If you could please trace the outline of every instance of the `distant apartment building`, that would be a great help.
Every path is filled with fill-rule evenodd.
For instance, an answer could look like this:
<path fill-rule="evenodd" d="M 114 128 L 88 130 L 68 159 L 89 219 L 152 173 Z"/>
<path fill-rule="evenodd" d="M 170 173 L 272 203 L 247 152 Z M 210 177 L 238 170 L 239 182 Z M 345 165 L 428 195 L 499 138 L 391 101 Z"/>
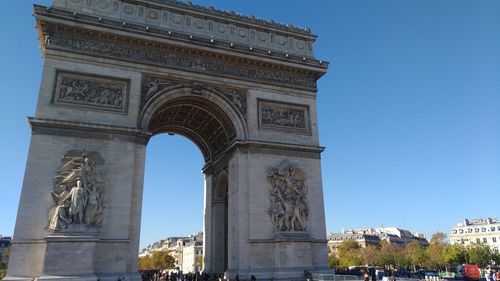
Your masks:
<path fill-rule="evenodd" d="M 455 244 L 468 245 L 474 243 L 483 243 L 489 245 L 492 250 L 498 253 L 500 250 L 500 222 L 495 218 L 487 218 L 485 219 L 474 219 L 470 220 L 466 219 L 461 223 L 458 223 L 457 226 L 452 228 L 450 234 L 450 240 L 451 244 Z"/>
<path fill-rule="evenodd" d="M 203 241 L 192 241 L 184 245 L 182 253 L 182 265 L 181 270 L 184 272 L 190 272 L 194 273 L 202 270 L 202 264 L 201 260 L 203 259 Z"/>
<path fill-rule="evenodd" d="M 198 263 L 200 255 L 203 258 L 203 233 L 199 232 L 190 236 L 174 237 L 170 237 L 156 242 L 143 249 L 139 254 L 139 257 L 149 256 L 156 251 L 167 251 L 175 259 L 175 263 L 174 267 L 179 270 L 181 270 L 186 273 L 200 271 L 201 269 Z"/>
<path fill-rule="evenodd" d="M 397 245 L 404 248 L 408 244 L 414 242 L 418 242 L 423 246 L 428 246 L 428 242 L 426 239 L 424 234 L 420 233 L 413 233 L 407 230 L 395 227 L 382 227 L 380 228 L 363 228 L 346 230 L 340 233 L 333 233 L 328 235 L 328 248 L 330 253 L 336 253 L 338 247 L 343 241 L 350 240 L 356 241 L 363 249 L 369 245 L 380 246 L 381 241 L 384 240 L 390 244 Z"/>
<path fill-rule="evenodd" d="M 7 253 L 10 248 L 11 244 L 11 237 L 4 236 L 0 236 L 0 261 L 6 262 L 7 260 Z"/>

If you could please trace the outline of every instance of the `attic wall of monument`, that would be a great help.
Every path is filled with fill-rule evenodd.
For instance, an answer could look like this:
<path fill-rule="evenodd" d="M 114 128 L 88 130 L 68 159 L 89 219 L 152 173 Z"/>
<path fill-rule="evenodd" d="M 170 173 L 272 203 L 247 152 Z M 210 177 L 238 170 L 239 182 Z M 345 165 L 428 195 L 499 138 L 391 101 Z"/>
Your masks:
<path fill-rule="evenodd" d="M 205 8 L 203 14 L 196 10 L 194 4 L 181 8 L 177 5 L 168 2 L 164 5 L 153 3 L 146 5 L 139 3 L 108 0 L 89 1 L 85 0 L 58 0 L 54 2 L 56 7 L 64 8 L 78 12 L 89 13 L 96 15 L 160 28 L 231 42 L 238 43 L 270 50 L 293 54 L 299 56 L 314 57 L 312 47 L 313 37 L 308 30 L 285 25 L 277 28 L 266 28 L 263 24 L 270 23 L 270 21 L 261 20 L 247 16 L 250 21 L 239 19 L 235 13 L 227 13 Z"/>

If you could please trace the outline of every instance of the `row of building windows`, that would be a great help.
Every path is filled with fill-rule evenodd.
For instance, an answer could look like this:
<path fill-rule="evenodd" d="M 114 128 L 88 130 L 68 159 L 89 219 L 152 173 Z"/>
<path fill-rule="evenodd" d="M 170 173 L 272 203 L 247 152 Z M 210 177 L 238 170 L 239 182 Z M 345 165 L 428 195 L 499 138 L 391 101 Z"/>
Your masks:
<path fill-rule="evenodd" d="M 482 243 L 480 242 L 487 243 L 488 243 L 488 238 L 476 238 L 475 241 L 477 243 Z M 456 239 L 455 241 L 459 243 L 467 242 L 470 240 L 468 239 Z M 497 243 L 495 242 L 500 241 L 500 238 L 497 239 L 497 237 L 491 237 L 491 241 L 494 243 Z M 471 238 L 471 242 L 473 241 Z"/>
<path fill-rule="evenodd" d="M 364 238 L 361 236 L 357 237 L 359 236 L 352 237 L 354 236 L 348 237 L 343 236 L 341 237 L 331 237 L 330 240 L 334 240 L 338 241 L 345 240 L 359 240 Z"/>
<path fill-rule="evenodd" d="M 487 227 L 483 227 L 481 228 L 468 228 L 466 232 L 465 231 L 464 229 L 453 229 L 452 232 L 454 234 L 458 234 L 456 233 L 463 234 L 464 232 L 467 233 L 471 233 L 475 232 L 476 233 L 483 232 L 487 232 Z M 492 226 L 491 228 L 490 226 L 490 231 L 493 232 L 497 230 L 500 231 L 500 226 L 494 227 L 496 226 Z"/>

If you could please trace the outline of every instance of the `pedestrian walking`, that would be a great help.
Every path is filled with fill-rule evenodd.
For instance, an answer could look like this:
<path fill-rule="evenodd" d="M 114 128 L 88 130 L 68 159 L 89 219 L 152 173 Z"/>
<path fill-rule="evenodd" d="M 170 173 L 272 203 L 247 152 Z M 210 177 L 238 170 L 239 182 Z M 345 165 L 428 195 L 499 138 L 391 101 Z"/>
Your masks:
<path fill-rule="evenodd" d="M 364 280 L 365 281 L 370 281 L 369 278 L 370 280 L 370 276 L 369 276 L 367 268 L 364 268 L 363 276 Z"/>
<path fill-rule="evenodd" d="M 484 276 L 486 281 L 490 281 L 490 271 L 489 269 L 485 269 L 484 272 Z M 493 281 L 492 279 L 491 281 Z"/>

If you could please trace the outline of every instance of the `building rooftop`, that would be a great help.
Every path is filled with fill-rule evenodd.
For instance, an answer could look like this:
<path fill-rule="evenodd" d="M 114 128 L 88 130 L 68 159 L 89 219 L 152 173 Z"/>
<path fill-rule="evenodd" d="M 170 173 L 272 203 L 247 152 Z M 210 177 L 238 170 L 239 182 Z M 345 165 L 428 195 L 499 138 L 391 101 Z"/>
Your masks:
<path fill-rule="evenodd" d="M 152 3 L 168 5 L 175 6 L 179 8 L 183 8 L 188 9 L 192 11 L 197 11 L 214 15 L 215 16 L 220 16 L 229 17 L 237 20 L 244 21 L 255 24 L 263 25 L 274 28 L 279 29 L 290 32 L 295 32 L 307 34 L 311 34 L 311 30 L 308 28 L 300 27 L 290 24 L 285 24 L 277 22 L 273 20 L 260 18 L 252 15 L 247 15 L 233 11 L 229 11 L 213 8 L 215 7 L 209 6 L 207 7 L 195 4 L 191 1 L 165 0 L 139 0 L 136 2 L 148 3 Z"/>
<path fill-rule="evenodd" d="M 474 219 L 468 220 L 470 219 L 463 219 L 465 220 L 461 223 L 458 223 L 457 226 L 460 227 L 468 226 L 473 225 L 486 225 L 500 223 L 496 218 L 492 217 L 493 218 L 487 217 L 489 218 L 481 219 Z"/>

